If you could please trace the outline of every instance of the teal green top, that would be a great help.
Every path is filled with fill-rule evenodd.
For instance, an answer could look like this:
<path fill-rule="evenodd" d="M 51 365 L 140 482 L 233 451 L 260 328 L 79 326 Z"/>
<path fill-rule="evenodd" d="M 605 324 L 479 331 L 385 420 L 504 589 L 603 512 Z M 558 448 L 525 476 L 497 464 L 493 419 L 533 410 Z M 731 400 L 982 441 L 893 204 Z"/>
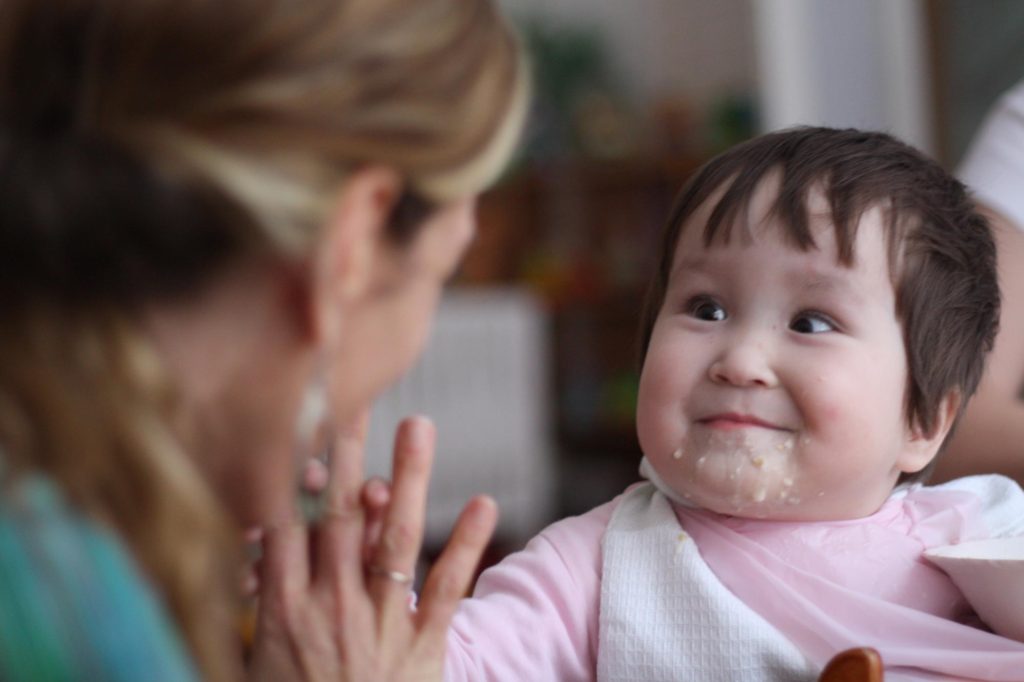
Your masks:
<path fill-rule="evenodd" d="M 124 681 L 198 681 L 198 673 L 163 606 L 116 535 L 71 507 L 52 483 L 40 476 L 23 476 L 12 487 L 0 488 L 0 678 L 3 682 Z"/>

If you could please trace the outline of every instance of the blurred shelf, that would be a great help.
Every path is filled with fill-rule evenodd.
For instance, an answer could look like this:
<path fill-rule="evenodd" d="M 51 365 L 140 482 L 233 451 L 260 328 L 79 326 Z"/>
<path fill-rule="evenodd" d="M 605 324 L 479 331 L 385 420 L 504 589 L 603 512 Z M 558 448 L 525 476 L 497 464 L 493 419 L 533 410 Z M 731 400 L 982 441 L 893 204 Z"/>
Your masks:
<path fill-rule="evenodd" d="M 526 280 L 562 273 L 584 264 L 597 267 L 615 285 L 636 286 L 634 279 L 639 273 L 622 270 L 649 263 L 672 201 L 682 184 L 705 159 L 675 156 L 605 160 L 567 160 L 526 167 L 480 197 L 478 209 L 480 229 L 461 269 L 459 281 L 466 284 L 488 284 Z M 646 286 L 646 271 L 640 285 Z"/>
<path fill-rule="evenodd" d="M 639 376 L 638 332 L 647 286 L 655 266 L 661 233 L 676 194 L 704 158 L 666 156 L 608 160 L 568 160 L 525 168 L 479 198 L 479 232 L 456 281 L 462 285 L 526 284 L 541 296 L 551 314 L 551 382 L 555 395 L 555 422 L 563 482 L 563 513 L 577 513 L 618 493 L 627 482 L 635 480 L 640 453 L 634 429 L 636 392 Z"/>

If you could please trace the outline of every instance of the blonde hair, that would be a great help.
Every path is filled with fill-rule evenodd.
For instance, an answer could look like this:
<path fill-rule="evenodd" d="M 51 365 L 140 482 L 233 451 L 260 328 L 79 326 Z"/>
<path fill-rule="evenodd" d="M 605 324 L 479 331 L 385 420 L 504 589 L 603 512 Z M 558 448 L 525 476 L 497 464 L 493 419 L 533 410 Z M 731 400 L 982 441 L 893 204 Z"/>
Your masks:
<path fill-rule="evenodd" d="M 488 0 L 354 0 L 248 1 L 229 0 L 227 5 L 261 5 L 260 19 L 242 18 L 248 30 L 226 30 L 235 58 L 211 88 L 208 65 L 182 70 L 138 85 L 155 91 L 147 107 L 127 122 L 97 106 L 97 123 L 173 174 L 198 175 L 248 210 L 261 235 L 287 251 L 301 253 L 321 225 L 339 184 L 350 171 L 366 163 L 391 165 L 406 179 L 410 190 L 435 204 L 478 193 L 493 181 L 509 157 L 526 109 L 526 77 L 513 38 Z M 186 106 L 176 94 L 204 90 Z M 276 54 L 268 55 L 268 40 L 278 40 Z M 221 15 L 218 3 L 211 3 L 208 14 Z M 89 96 L 99 102 L 108 99 L 98 91 Z"/>
<path fill-rule="evenodd" d="M 389 166 L 406 178 L 408 192 L 434 205 L 477 193 L 493 181 L 510 154 L 526 108 L 526 75 L 515 39 L 490 0 L 8 0 L 0 6 L 0 427 L 5 476 L 36 469 L 52 477 L 76 504 L 117 531 L 161 593 L 207 679 L 228 679 L 238 675 L 230 625 L 236 564 L 222 508 L 186 454 L 189 439 L 174 386 L 138 325 L 138 313 L 161 298 L 200 295 L 204 286 L 226 263 L 254 250 L 295 257 L 311 248 L 334 195 L 349 173 L 370 163 Z"/>

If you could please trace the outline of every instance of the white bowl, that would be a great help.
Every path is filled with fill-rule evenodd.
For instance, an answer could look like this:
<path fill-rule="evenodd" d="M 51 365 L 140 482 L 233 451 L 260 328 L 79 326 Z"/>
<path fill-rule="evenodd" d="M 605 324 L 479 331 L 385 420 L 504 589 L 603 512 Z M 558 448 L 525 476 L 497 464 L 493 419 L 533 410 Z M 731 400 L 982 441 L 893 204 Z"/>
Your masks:
<path fill-rule="evenodd" d="M 975 541 L 935 548 L 924 553 L 925 557 L 948 574 L 983 621 L 998 634 L 1020 641 L 1024 641 L 1024 537 L 1012 537 Z"/>

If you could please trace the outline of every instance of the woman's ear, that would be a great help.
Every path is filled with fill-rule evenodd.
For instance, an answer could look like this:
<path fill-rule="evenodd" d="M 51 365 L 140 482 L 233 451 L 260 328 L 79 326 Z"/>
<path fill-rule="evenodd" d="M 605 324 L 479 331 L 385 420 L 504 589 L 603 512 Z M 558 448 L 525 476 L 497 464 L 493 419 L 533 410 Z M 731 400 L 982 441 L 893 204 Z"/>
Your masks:
<path fill-rule="evenodd" d="M 328 215 L 319 240 L 311 255 L 311 262 L 314 277 L 312 302 L 313 306 L 314 334 L 319 338 L 336 338 L 345 307 L 367 291 L 373 278 L 376 259 L 387 238 L 386 229 L 394 208 L 401 195 L 403 185 L 400 175 L 389 167 L 371 166 L 356 171 L 345 180 Z"/>
<path fill-rule="evenodd" d="M 950 430 L 957 416 L 961 402 L 961 394 L 957 391 L 950 391 L 942 400 L 937 411 L 936 420 L 931 433 L 925 433 L 919 424 L 915 424 L 908 427 L 908 435 L 904 452 L 897 464 L 899 470 L 905 473 L 914 473 L 923 469 L 934 459 Z"/>

